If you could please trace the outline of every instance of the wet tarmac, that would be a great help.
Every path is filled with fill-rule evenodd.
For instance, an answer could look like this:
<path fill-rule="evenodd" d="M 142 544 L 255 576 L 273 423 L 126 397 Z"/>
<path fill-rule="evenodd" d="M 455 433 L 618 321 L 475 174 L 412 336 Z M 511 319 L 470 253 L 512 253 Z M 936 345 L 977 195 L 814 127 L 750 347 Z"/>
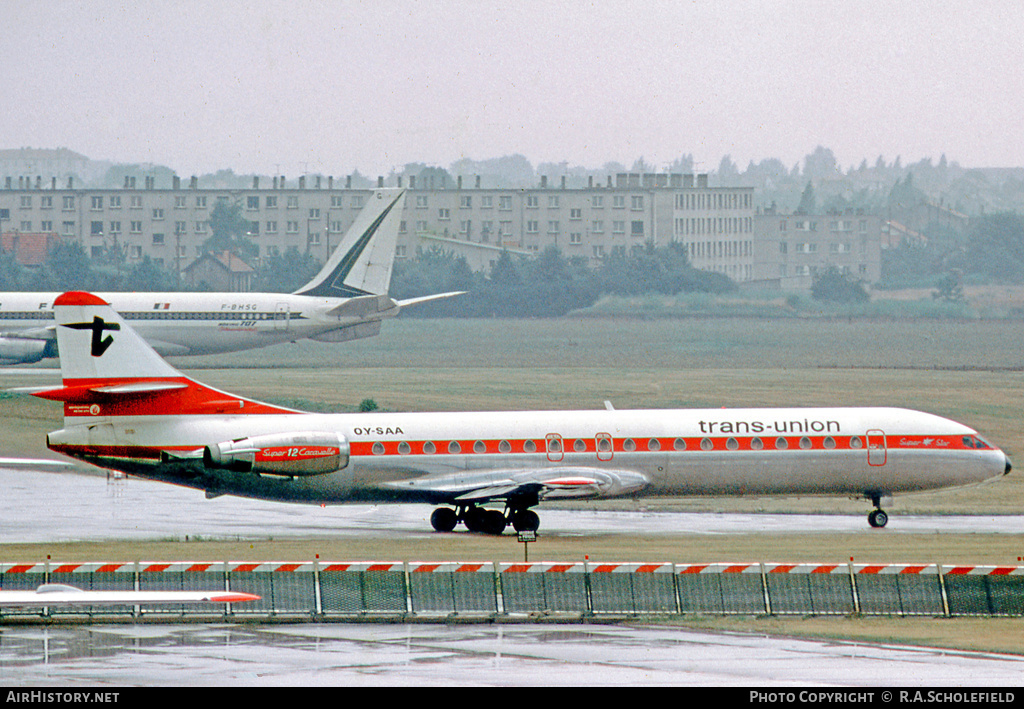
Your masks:
<path fill-rule="evenodd" d="M 316 506 L 270 502 L 226 496 L 208 500 L 201 491 L 132 478 L 108 480 L 104 476 L 0 467 L 0 488 L 5 492 L 0 507 L 0 543 L 28 543 L 61 541 L 222 539 L 300 538 L 358 534 L 400 538 L 432 535 L 429 521 L 432 505 L 404 504 Z M 701 534 L 817 532 L 864 532 L 866 523 L 863 515 L 738 514 L 541 510 L 544 535 L 696 533 Z M 893 516 L 887 528 L 892 533 L 974 532 L 1024 534 L 1024 516 Z"/>
<path fill-rule="evenodd" d="M 66 687 L 339 685 L 412 686 L 615 686 L 672 685 L 758 687 L 816 685 L 859 687 L 912 686 L 1018 686 L 1024 683 L 1024 657 L 700 632 L 671 628 L 589 624 L 216 624 L 129 624 L 56 626 L 0 625 L 0 686 Z M 225 497 L 207 501 L 200 491 L 137 480 L 24 468 L 0 470 L 0 542 L 156 539 L 300 538 L 309 536 L 368 535 L 401 538 L 430 534 L 428 505 L 302 506 Z M 865 524 L 863 516 L 809 515 L 701 514 L 544 510 L 545 534 L 696 532 L 710 534 L 802 531 L 861 532 Z M 1000 533 L 1024 531 L 1024 517 L 906 517 L 891 520 L 892 532 L 965 531 Z"/>
<path fill-rule="evenodd" d="M 995 654 L 941 651 L 917 648 L 784 639 L 735 634 L 712 634 L 668 628 L 595 625 L 443 625 L 307 624 L 263 626 L 203 625 L 153 625 L 44 628 L 34 627 L 0 627 L 0 686 L 273 686 L 361 685 L 414 686 L 629 686 L 672 685 L 738 687 L 819 686 L 872 687 L 925 687 L 1019 686 L 1024 676 L 1024 657 Z"/>

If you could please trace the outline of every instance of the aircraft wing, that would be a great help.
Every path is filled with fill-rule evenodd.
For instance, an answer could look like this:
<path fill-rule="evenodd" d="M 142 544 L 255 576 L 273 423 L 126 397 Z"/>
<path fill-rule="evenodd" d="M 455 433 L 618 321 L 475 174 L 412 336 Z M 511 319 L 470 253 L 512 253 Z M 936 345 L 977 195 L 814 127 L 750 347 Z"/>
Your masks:
<path fill-rule="evenodd" d="M 638 491 L 647 485 L 648 479 L 637 471 L 602 469 L 581 466 L 560 466 L 552 468 L 456 473 L 426 476 L 388 483 L 390 488 L 437 499 L 444 499 L 452 503 L 476 503 L 527 496 L 539 499 L 581 499 L 620 496 Z"/>
<path fill-rule="evenodd" d="M 94 605 L 134 605 L 157 604 L 202 603 L 233 603 L 259 600 L 260 596 L 247 593 L 222 591 L 85 591 L 73 586 L 62 584 L 45 584 L 32 591 L 0 591 L 0 607 L 32 607 Z"/>
<path fill-rule="evenodd" d="M 4 332 L 0 333 L 4 337 L 20 339 L 45 340 L 52 340 L 56 339 L 55 326 L 46 326 L 48 327 L 35 328 L 23 330 L 19 330 L 12 332 Z"/>

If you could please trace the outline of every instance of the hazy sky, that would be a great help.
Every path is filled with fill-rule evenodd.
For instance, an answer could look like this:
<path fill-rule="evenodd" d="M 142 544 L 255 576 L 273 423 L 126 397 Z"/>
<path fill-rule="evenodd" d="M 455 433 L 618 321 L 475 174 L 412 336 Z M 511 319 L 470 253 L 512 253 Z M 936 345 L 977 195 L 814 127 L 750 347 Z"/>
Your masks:
<path fill-rule="evenodd" d="M 463 156 L 479 160 L 521 152 L 533 163 L 563 161 L 595 169 L 612 160 L 630 166 L 639 156 L 658 168 L 692 152 L 700 170 L 713 171 L 727 154 L 740 166 L 774 156 L 791 168 L 819 145 L 831 148 L 844 169 L 881 156 L 909 163 L 943 154 L 965 166 L 1024 166 L 1024 8 L 1020 0 L 929 1 L 873 0 L 558 2 L 468 0 L 449 2 L 390 1 L 86 0 L 78 2 L 5 0 L 0 1 L 0 147 L 67 147 L 94 159 L 165 164 L 184 176 L 223 169 L 293 176 L 309 171 L 342 176 L 356 169 L 371 178 L 413 161 L 446 167 Z"/>

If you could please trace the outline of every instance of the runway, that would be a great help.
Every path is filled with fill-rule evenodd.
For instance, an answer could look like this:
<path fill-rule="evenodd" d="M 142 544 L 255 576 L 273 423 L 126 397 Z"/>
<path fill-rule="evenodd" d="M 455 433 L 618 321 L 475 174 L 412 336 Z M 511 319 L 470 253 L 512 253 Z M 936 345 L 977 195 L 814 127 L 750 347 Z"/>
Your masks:
<path fill-rule="evenodd" d="M 1020 686 L 1024 672 L 1024 658 L 1004 654 L 942 651 L 919 648 L 697 632 L 671 628 L 592 625 L 453 625 L 306 624 L 300 625 L 185 625 L 62 627 L 0 627 L 0 684 L 7 686 L 121 687 L 142 686 L 396 686 L 419 687 L 464 686 L 584 686 L 847 687 L 1005 687 Z"/>
<path fill-rule="evenodd" d="M 96 475 L 0 467 L 0 488 L 5 492 L 0 508 L 0 540 L 4 543 L 172 539 L 276 539 L 358 535 L 402 539 L 435 535 L 428 522 L 433 506 L 413 504 L 356 504 L 325 507 L 261 501 L 227 496 L 207 500 L 201 491 L 132 478 L 112 480 Z M 683 513 L 540 509 L 544 535 L 566 537 L 599 534 L 744 534 L 806 532 L 858 533 L 867 529 L 863 515 L 745 514 Z M 1024 534 L 1024 516 L 893 516 L 886 530 L 891 533 L 919 533 L 960 532 Z"/>

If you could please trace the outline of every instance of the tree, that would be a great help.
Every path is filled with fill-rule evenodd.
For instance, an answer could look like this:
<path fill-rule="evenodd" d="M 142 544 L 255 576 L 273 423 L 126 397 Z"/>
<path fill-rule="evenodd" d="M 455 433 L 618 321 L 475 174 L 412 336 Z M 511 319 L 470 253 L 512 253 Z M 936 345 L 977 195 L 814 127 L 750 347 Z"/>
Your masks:
<path fill-rule="evenodd" d="M 800 202 L 795 213 L 805 215 L 815 214 L 817 211 L 817 202 L 811 182 L 808 182 L 801 196 Z"/>
<path fill-rule="evenodd" d="M 865 290 L 862 282 L 853 280 L 841 272 L 835 267 L 830 267 L 815 279 L 811 289 L 812 299 L 829 302 L 844 303 L 866 302 L 871 298 Z"/>
<path fill-rule="evenodd" d="M 12 253 L 0 249 L 0 290 L 5 291 L 15 291 L 20 290 L 23 281 L 24 271 L 23 267 L 19 264 Z"/>
<path fill-rule="evenodd" d="M 250 221 L 244 218 L 241 205 L 237 202 L 230 202 L 225 199 L 219 199 L 210 214 L 211 237 L 205 241 L 202 247 L 206 253 L 222 253 L 226 251 L 231 251 L 249 260 L 254 260 L 258 257 L 259 247 L 250 240 L 247 235 L 251 227 Z"/>

